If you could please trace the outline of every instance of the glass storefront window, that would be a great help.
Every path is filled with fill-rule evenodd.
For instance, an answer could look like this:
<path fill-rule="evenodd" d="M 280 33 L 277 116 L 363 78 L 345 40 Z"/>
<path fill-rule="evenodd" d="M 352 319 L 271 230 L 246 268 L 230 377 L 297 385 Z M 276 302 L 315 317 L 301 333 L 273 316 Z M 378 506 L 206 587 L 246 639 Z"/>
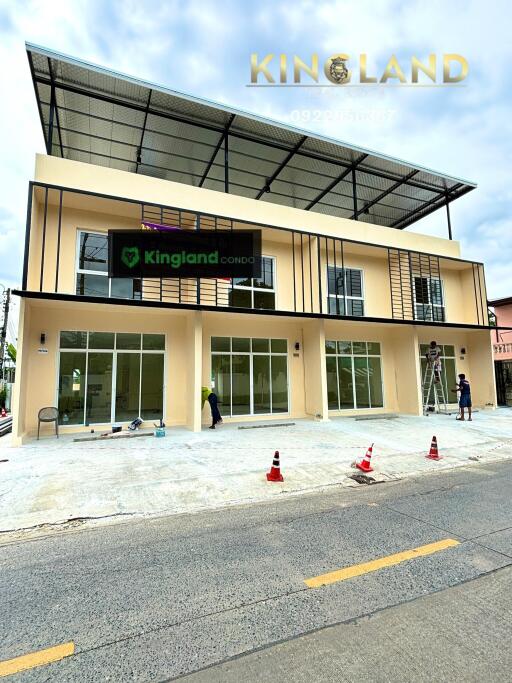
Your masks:
<path fill-rule="evenodd" d="M 280 413 L 288 413 L 288 379 L 287 356 L 287 340 L 283 339 L 211 337 L 211 348 L 212 388 L 218 396 L 224 415 L 242 415 Z"/>
<path fill-rule="evenodd" d="M 58 403 L 60 424 L 95 424 L 130 421 L 140 416 L 144 420 L 160 419 L 163 415 L 164 364 L 165 334 L 143 334 L 145 350 L 141 350 L 141 333 L 86 332 L 64 331 L 60 334 L 59 390 Z"/>
<path fill-rule="evenodd" d="M 375 342 L 345 341 L 337 341 L 327 340 L 325 344 L 326 348 L 326 360 L 328 403 L 329 410 L 341 410 L 383 407 L 382 371 L 380 353 L 380 343 Z"/>

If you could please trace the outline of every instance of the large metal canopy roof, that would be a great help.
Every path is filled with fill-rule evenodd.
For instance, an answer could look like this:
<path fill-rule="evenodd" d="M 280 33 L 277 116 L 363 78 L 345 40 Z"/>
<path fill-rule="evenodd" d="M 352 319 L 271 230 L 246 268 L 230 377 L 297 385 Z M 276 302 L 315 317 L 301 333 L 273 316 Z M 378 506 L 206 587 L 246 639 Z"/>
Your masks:
<path fill-rule="evenodd" d="M 473 189 L 475 184 L 339 141 L 263 118 L 253 114 L 170 90 L 27 43 L 26 47 L 48 154 L 170 180 L 288 206 L 400 229 L 404 228 Z"/>

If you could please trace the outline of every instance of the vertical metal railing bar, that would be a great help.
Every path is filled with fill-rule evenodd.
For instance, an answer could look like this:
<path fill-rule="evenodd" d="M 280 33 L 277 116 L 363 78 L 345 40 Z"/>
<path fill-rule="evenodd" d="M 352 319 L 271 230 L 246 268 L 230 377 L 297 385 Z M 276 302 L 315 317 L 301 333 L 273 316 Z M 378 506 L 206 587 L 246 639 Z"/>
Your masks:
<path fill-rule="evenodd" d="M 201 282 L 200 278 L 196 278 L 196 288 L 197 286 L 196 295 L 196 301 L 197 305 L 201 305 Z M 199 213 L 195 213 L 195 227 L 196 231 L 200 232 L 200 217 Z"/>
<path fill-rule="evenodd" d="M 399 270 L 400 292 L 400 298 L 402 313 L 402 318 L 403 320 L 405 315 L 404 308 L 404 297 L 403 292 L 402 269 L 402 251 L 398 249 L 398 260 Z"/>
<path fill-rule="evenodd" d="M 347 304 L 347 276 L 344 259 L 344 241 L 340 239 L 341 260 L 343 276 L 343 293 L 344 311 L 344 315 L 348 315 Z"/>
<path fill-rule="evenodd" d="M 329 259 L 328 240 L 325 236 L 325 241 L 326 263 L 326 296 L 327 300 L 326 309 L 327 314 L 330 314 L 329 283 Z"/>
<path fill-rule="evenodd" d="M 310 296 L 310 312 L 313 313 L 313 298 L 312 275 L 312 266 L 311 243 L 311 236 L 309 233 L 308 237 L 308 241 L 309 263 L 309 274 Z"/>
<path fill-rule="evenodd" d="M 161 274 L 160 276 L 160 302 L 164 301 L 163 300 L 163 279 Z M 162 225 L 164 224 L 163 207 L 160 207 L 160 224 Z"/>
<path fill-rule="evenodd" d="M 218 278 L 215 278 L 215 306 L 218 306 Z M 215 216 L 214 223 L 214 232 L 217 233 L 218 229 L 218 220 L 217 216 Z"/>
<path fill-rule="evenodd" d="M 336 245 L 334 237 L 332 240 L 333 244 L 333 252 L 334 276 L 333 280 L 334 282 L 334 292 L 335 296 L 334 300 L 335 304 L 335 312 L 337 315 L 341 312 L 339 310 L 338 287 L 337 270 L 336 249 Z"/>
<path fill-rule="evenodd" d="M 411 319 L 414 320 L 415 313 L 414 302 L 414 289 L 413 268 L 412 263 L 411 252 L 408 252 L 408 265 L 409 271 L 410 287 L 411 309 Z"/>
<path fill-rule="evenodd" d="M 57 235 L 56 258 L 56 264 L 55 287 L 55 293 L 57 293 L 58 289 L 59 274 L 60 264 L 60 247 L 61 239 L 62 217 L 63 193 L 62 188 L 59 192 L 59 203 L 58 222 Z"/>
<path fill-rule="evenodd" d="M 26 229 L 25 235 L 24 254 L 22 282 L 22 289 L 26 291 L 28 282 L 28 270 L 32 222 L 33 184 L 29 181 L 27 200 Z"/>
<path fill-rule="evenodd" d="M 301 255 L 301 267 L 302 289 L 302 312 L 305 312 L 305 301 L 304 278 L 304 264 L 303 241 L 303 234 L 301 231 L 300 235 L 301 239 L 300 241 Z"/>
<path fill-rule="evenodd" d="M 323 315 L 322 287 L 322 282 L 321 259 L 321 254 L 320 239 L 319 237 L 315 237 L 316 246 L 317 250 L 317 262 L 318 280 L 319 302 L 319 313 Z"/>
<path fill-rule="evenodd" d="M 484 312 L 485 314 L 483 318 L 482 323 L 484 325 L 489 325 L 488 313 L 487 296 L 487 289 L 485 273 L 485 268 L 483 265 L 478 267 L 481 267 L 482 273 L 484 291 L 484 295 L 485 307 Z"/>
<path fill-rule="evenodd" d="M 391 251 L 389 247 L 387 248 L 388 258 L 388 271 L 389 277 L 390 295 L 390 299 L 392 318 L 396 317 L 395 316 L 394 313 L 393 292 L 393 288 L 391 274 Z"/>
<path fill-rule="evenodd" d="M 47 222 L 48 200 L 48 187 L 46 187 L 45 190 L 44 216 L 43 223 L 43 228 L 41 250 L 40 278 L 40 284 L 39 291 L 42 292 L 43 290 L 43 278 L 45 255 L 45 250 L 46 232 Z"/>
<path fill-rule="evenodd" d="M 419 273 L 422 296 L 422 300 L 424 298 L 423 293 L 423 274 L 421 258 L 421 253 L 418 257 Z M 424 306 L 423 302 L 421 305 Z"/>
<path fill-rule="evenodd" d="M 437 275 L 439 282 L 440 293 L 441 299 L 442 309 L 442 322 L 446 322 L 446 313 L 444 296 L 444 292 L 442 283 L 441 272 L 440 260 L 439 256 L 436 256 L 437 268 Z"/>
<path fill-rule="evenodd" d="M 292 231 L 291 235 L 292 237 L 292 260 L 293 282 L 293 290 L 294 308 L 294 312 L 297 312 L 296 293 L 296 274 L 295 251 L 295 231 Z"/>
<path fill-rule="evenodd" d="M 481 324 L 484 324 L 485 317 L 484 316 L 484 311 L 482 297 L 481 281 L 480 274 L 480 268 L 481 268 L 479 264 L 477 264 L 476 269 L 477 267 L 478 282 L 479 296 L 479 300 L 481 311 Z"/>

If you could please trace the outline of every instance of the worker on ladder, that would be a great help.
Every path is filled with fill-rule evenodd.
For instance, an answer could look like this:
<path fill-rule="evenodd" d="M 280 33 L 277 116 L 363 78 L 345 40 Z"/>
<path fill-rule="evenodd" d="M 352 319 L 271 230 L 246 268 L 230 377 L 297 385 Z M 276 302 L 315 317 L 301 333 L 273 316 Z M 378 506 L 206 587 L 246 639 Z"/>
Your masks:
<path fill-rule="evenodd" d="M 430 411 L 435 411 L 440 412 L 442 406 L 446 413 L 446 399 L 443 384 L 441 380 L 441 370 L 442 372 L 441 358 L 442 352 L 436 341 L 431 341 L 428 351 L 425 355 L 427 362 L 422 382 L 423 400 L 423 414 L 427 416 Z"/>
<path fill-rule="evenodd" d="M 436 341 L 431 341 L 430 346 L 426 354 L 427 364 L 433 369 L 434 375 L 434 382 L 438 384 L 441 380 L 441 350 Z"/>

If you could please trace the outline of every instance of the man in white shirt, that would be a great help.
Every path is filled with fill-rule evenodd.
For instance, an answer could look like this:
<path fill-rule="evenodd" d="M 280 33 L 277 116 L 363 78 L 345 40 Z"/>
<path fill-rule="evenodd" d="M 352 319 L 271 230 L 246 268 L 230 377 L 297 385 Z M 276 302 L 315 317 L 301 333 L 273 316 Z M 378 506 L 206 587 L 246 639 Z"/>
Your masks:
<path fill-rule="evenodd" d="M 428 363 L 434 370 L 434 380 L 437 384 L 440 382 L 441 364 L 441 350 L 436 341 L 431 341 L 429 349 L 425 355 Z"/>

